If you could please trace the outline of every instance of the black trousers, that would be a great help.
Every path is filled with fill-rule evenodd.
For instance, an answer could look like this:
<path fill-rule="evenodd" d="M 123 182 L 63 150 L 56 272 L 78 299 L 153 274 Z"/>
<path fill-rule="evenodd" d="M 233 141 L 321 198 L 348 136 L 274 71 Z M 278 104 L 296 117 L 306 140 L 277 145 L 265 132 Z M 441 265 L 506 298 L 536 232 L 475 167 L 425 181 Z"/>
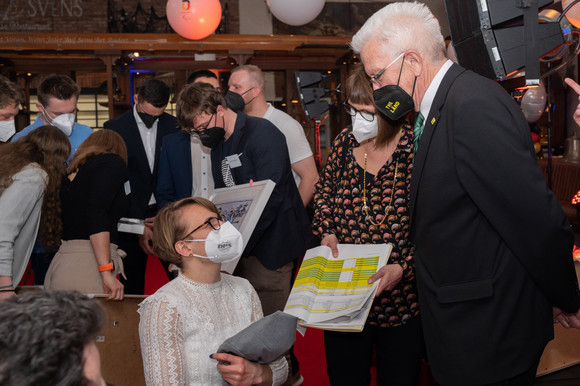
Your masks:
<path fill-rule="evenodd" d="M 373 349 L 376 353 L 377 386 L 416 386 L 421 366 L 424 345 L 420 318 L 416 317 L 406 324 L 398 327 L 381 327 L 366 325 L 361 333 L 324 331 L 324 338 L 328 375 L 332 386 L 368 386 L 371 381 L 370 371 Z"/>
<path fill-rule="evenodd" d="M 508 379 L 485 385 L 486 386 L 533 386 L 535 382 L 537 369 L 539 364 L 540 359 L 543 352 L 543 350 L 538 353 L 537 359 L 531 367 L 527 370 L 520 374 Z"/>
<path fill-rule="evenodd" d="M 124 271 L 127 278 L 126 281 L 121 275 L 121 281 L 125 288 L 124 289 L 125 294 L 130 294 L 143 295 L 145 287 L 145 276 L 147 261 L 147 255 L 142 249 L 139 244 L 138 234 L 125 233 L 119 232 L 118 241 L 119 248 L 126 252 L 127 256 L 123 259 Z"/>

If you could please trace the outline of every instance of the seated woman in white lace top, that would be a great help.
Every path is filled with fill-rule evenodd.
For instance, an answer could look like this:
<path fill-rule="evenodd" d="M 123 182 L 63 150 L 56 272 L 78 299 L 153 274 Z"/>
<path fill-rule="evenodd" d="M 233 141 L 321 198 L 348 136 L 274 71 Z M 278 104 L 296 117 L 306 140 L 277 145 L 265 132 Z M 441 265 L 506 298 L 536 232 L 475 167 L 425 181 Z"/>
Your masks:
<path fill-rule="evenodd" d="M 279 385 L 284 383 L 287 377 L 288 367 L 284 356 L 267 365 L 255 363 L 238 356 L 216 352 L 222 342 L 263 317 L 260 301 L 255 291 L 247 280 L 220 272 L 221 263 L 237 258 L 242 252 L 241 236 L 230 223 L 224 223 L 214 204 L 202 198 L 188 198 L 168 205 L 160 211 L 155 220 L 153 239 L 155 253 L 161 258 L 181 268 L 180 275 L 141 303 L 139 311 L 141 317 L 139 329 L 146 381 L 148 385 L 223 385 L 226 381 L 233 385 Z"/>

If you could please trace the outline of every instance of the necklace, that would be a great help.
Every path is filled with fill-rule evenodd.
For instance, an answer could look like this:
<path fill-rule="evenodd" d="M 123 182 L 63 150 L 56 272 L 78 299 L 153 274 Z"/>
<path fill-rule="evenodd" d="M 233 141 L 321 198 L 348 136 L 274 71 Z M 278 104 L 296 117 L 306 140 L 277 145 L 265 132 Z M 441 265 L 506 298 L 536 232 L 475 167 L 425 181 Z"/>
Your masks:
<path fill-rule="evenodd" d="M 370 208 L 367 206 L 366 191 L 366 181 L 367 159 L 367 153 L 365 149 L 364 160 L 363 187 L 363 205 L 362 209 L 365 213 L 367 218 L 372 225 L 378 226 L 382 225 L 386 218 L 392 206 L 394 195 L 398 169 L 398 161 L 396 162 L 391 195 L 389 203 L 386 209 L 385 208 L 385 213 L 383 217 L 379 223 L 375 223 L 369 213 Z"/>

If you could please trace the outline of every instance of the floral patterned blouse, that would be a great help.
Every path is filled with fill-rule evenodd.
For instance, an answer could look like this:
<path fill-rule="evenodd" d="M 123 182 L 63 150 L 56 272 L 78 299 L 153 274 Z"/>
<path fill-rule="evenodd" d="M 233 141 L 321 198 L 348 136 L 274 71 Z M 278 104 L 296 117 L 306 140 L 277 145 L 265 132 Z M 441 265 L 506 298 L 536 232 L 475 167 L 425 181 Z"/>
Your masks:
<path fill-rule="evenodd" d="M 408 239 L 410 229 L 408 207 L 413 154 L 413 135 L 410 126 L 405 126 L 396 149 L 391 157 L 375 176 L 367 172 L 366 183 L 366 195 L 369 214 L 375 224 L 380 224 L 392 196 L 394 201 L 382 225 L 374 225 L 367 219 L 363 209 L 363 168 L 357 163 L 353 154 L 353 148 L 360 146 L 353 136 L 350 128 L 344 129 L 336 138 L 314 194 L 315 214 L 313 224 L 314 233 L 318 234 L 321 239 L 330 234 L 335 234 L 339 243 L 361 244 L 392 243 L 393 249 L 389 259 L 389 264 L 399 264 L 403 270 L 402 280 L 390 291 L 384 291 L 374 301 L 367 319 L 368 324 L 386 327 L 404 324 L 419 314 L 412 246 Z M 394 173 L 398 163 L 396 185 L 393 187 Z"/>

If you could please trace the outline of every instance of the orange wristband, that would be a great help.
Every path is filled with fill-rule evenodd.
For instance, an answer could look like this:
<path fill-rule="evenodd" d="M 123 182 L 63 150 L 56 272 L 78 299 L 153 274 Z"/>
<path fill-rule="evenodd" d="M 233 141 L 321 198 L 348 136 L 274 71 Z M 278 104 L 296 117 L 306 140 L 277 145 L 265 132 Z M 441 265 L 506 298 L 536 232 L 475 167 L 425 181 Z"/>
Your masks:
<path fill-rule="evenodd" d="M 110 263 L 102 265 L 98 265 L 98 271 L 101 272 L 107 271 L 111 271 L 114 269 L 113 262 L 110 262 Z"/>

